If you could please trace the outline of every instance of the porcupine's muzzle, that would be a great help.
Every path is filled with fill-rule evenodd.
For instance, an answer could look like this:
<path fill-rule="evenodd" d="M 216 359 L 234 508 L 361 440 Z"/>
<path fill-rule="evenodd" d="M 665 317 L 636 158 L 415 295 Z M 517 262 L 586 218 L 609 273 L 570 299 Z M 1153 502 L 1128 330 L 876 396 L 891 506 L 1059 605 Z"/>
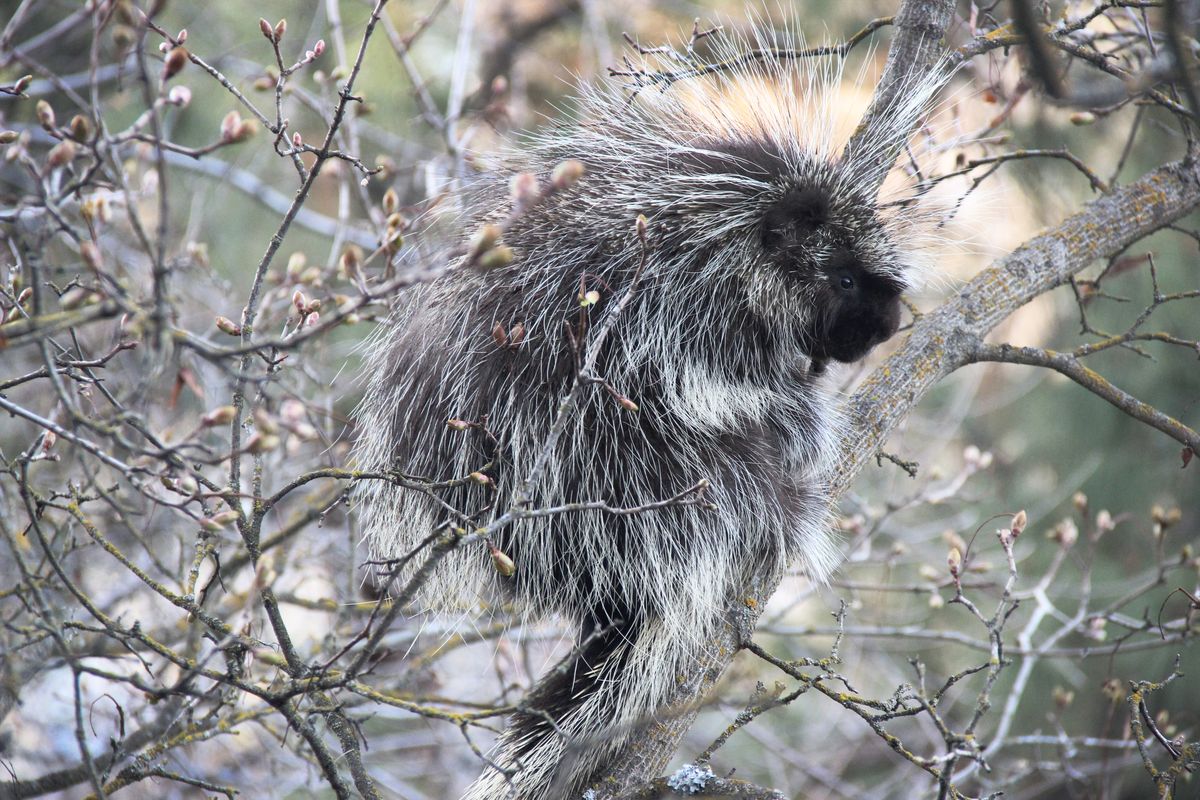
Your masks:
<path fill-rule="evenodd" d="M 809 345 L 807 354 L 812 359 L 816 373 L 823 371 L 824 363 L 831 360 L 843 363 L 851 363 L 864 357 L 877 345 L 891 338 L 899 328 L 900 318 L 900 299 L 896 296 L 886 299 L 876 297 L 865 303 L 849 303 L 838 309 L 828 318 L 819 321 L 810 328 L 808 337 Z"/>

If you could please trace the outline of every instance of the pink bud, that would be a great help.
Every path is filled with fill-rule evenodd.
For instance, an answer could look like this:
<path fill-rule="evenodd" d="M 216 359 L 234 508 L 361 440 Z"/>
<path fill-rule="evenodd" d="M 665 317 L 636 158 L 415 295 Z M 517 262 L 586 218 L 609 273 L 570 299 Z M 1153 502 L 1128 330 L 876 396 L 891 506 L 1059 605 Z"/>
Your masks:
<path fill-rule="evenodd" d="M 235 141 L 241 121 L 240 116 L 236 110 L 232 110 L 223 117 L 220 126 L 220 138 L 222 142 L 230 142 Z"/>

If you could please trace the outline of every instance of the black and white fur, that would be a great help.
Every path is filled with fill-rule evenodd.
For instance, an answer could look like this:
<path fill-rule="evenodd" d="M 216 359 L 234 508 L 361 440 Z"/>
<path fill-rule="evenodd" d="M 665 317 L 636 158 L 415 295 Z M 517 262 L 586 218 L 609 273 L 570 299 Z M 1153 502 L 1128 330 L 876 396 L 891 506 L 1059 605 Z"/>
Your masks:
<path fill-rule="evenodd" d="M 463 609 L 499 599 L 512 600 L 528 618 L 560 614 L 578 624 L 580 647 L 536 687 L 501 739 L 494 762 L 464 795 L 472 800 L 578 798 L 616 751 L 660 712 L 676 678 L 720 619 L 720 608 L 753 574 L 794 563 L 815 581 L 827 576 L 837 558 L 823 485 L 842 425 L 823 372 L 827 361 L 854 362 L 895 332 L 912 271 L 906 218 L 882 214 L 867 179 L 926 108 L 942 77 L 920 81 L 863 136 L 860 150 L 840 157 L 829 128 L 840 75 L 811 63 L 766 57 L 731 71 L 641 91 L 631 103 L 619 85 L 589 88 L 575 123 L 539 135 L 469 199 L 481 219 L 508 213 L 508 175 L 529 170 L 543 179 L 565 158 L 584 162 L 583 179 L 519 216 L 502 238 L 516 253 L 511 265 L 491 272 L 456 264 L 435 281 L 406 291 L 369 355 L 369 387 L 358 414 L 360 468 L 393 468 L 437 482 L 463 477 L 497 457 L 492 471 L 502 511 L 536 461 L 576 372 L 576 353 L 564 331 L 579 322 L 581 289 L 600 291 L 602 302 L 585 310 L 593 333 L 630 285 L 642 252 L 633 224 L 639 213 L 648 219 L 648 257 L 639 286 L 598 353 L 597 372 L 641 408 L 631 413 L 600 388 L 584 393 L 535 490 L 535 506 L 602 500 L 611 506 L 634 507 L 668 498 L 706 478 L 714 510 L 690 504 L 625 516 L 586 512 L 519 520 L 494 539 L 518 566 L 512 578 L 499 575 L 481 543 L 454 551 L 436 568 L 420 599 L 430 609 Z M 470 517 L 493 505 L 493 490 L 469 481 L 432 497 L 374 481 L 359 491 L 365 537 L 375 559 L 407 553 L 456 510 Z M 726 37 L 713 60 L 780 43 L 756 32 L 752 42 Z M 491 334 L 496 322 L 509 331 L 520 322 L 526 335 L 518 347 L 499 346 Z M 448 419 L 487 421 L 500 449 L 482 431 L 450 429 Z"/>

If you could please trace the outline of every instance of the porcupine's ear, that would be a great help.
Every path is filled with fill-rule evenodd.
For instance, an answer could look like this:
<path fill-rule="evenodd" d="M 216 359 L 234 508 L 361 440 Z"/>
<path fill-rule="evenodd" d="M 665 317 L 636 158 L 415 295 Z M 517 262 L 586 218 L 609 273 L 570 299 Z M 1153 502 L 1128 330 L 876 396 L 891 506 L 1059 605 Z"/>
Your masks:
<path fill-rule="evenodd" d="M 774 204 L 769 208 L 764 216 L 762 230 L 762 244 L 768 248 L 777 248 L 800 242 L 826 222 L 830 213 L 830 198 L 822 188 L 810 187 L 792 187 Z"/>

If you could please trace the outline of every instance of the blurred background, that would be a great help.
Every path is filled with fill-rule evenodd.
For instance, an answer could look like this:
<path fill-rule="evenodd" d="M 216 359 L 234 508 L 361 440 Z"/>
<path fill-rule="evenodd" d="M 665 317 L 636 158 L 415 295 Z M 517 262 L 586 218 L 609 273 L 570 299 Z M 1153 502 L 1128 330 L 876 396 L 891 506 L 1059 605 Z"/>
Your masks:
<path fill-rule="evenodd" d="M 26 782 L 15 796 L 82 797 L 97 794 L 81 763 L 81 745 L 98 758 L 119 750 L 104 786 L 132 762 L 142 771 L 111 791 L 127 797 L 209 797 L 231 787 L 248 797 L 334 797 L 303 738 L 252 694 L 205 680 L 130 639 L 106 635 L 46 559 L 47 545 L 75 584 L 122 626 L 139 625 L 179 653 L 220 670 L 222 655 L 190 614 L 145 587 L 132 565 L 263 643 L 248 655 L 247 680 L 266 687 L 279 680 L 258 589 L 272 582 L 296 649 L 318 663 L 338 654 L 377 606 L 344 482 L 317 480 L 299 487 L 263 517 L 268 563 L 253 569 L 231 524 L 198 535 L 220 511 L 177 490 L 188 473 L 223 482 L 230 433 L 202 416 L 227 406 L 244 362 L 216 316 L 238 323 L 264 252 L 302 182 L 288 143 L 321 143 L 373 8 L 356 0 L 158 3 L 152 21 L 263 112 L 265 124 L 195 61 L 164 80 L 163 36 L 144 29 L 134 3 L 0 2 L 0 85 L 32 76 L 20 95 L 0 95 L 0 128 L 16 132 L 0 171 L 5 246 L 0 256 L 5 322 L 13 322 L 35 263 L 47 313 L 114 308 L 44 334 L 0 335 L 0 395 L 84 435 L 147 473 L 137 479 L 60 440 L 53 448 L 29 418 L 0 414 L 0 620 L 0 779 Z M 828 587 L 789 578 L 764 615 L 757 641 L 780 658 L 825 658 L 834 644 L 835 612 L 845 603 L 839 672 L 859 694 L 886 702 L 902 685 L 940 688 L 950 676 L 988 664 L 988 630 L 958 604 L 946 560 L 953 547 L 965 555 L 963 592 L 989 616 L 1009 574 L 995 533 L 1023 508 L 1030 523 L 1015 545 L 1019 605 L 1003 629 L 1005 667 L 983 702 L 983 673 L 965 674 L 942 695 L 937 710 L 959 730 L 975 716 L 991 770 L 956 765 L 970 796 L 1136 798 L 1156 796 L 1130 733 L 1129 680 L 1162 681 L 1179 657 L 1182 677 L 1148 699 L 1148 711 L 1165 737 L 1197 738 L 1200 655 L 1194 642 L 1199 549 L 1196 465 L 1181 469 L 1180 445 L 1049 370 L 989 363 L 959 370 L 922 401 L 886 449 L 916 473 L 886 459 L 864 471 L 839 509 L 847 562 Z M 896 9 L 896 2 L 798 2 L 752 8 L 731 1 L 389 2 L 362 60 L 337 148 L 359 160 L 329 160 L 265 275 L 257 334 L 286 342 L 311 321 L 294 298 L 321 299 L 322 328 L 301 342 L 252 359 L 248 394 L 260 393 L 246 434 L 274 437 L 260 462 L 268 496 L 310 469 L 347 467 L 363 343 L 387 313 L 387 296 L 352 307 L 356 284 L 387 285 L 390 235 L 403 232 L 402 262 L 424 253 L 423 221 L 436 214 L 442 193 L 530 131 L 568 117 L 579 82 L 602 81 L 628 50 L 623 33 L 646 45 L 686 44 L 694 20 L 744 30 L 749 20 L 801 30 L 810 45 L 842 40 Z M 1129 101 L 1080 106 L 1047 102 L 1015 47 L 978 55 L 957 74 L 897 169 L 897 187 L 924 187 L 946 218 L 929 232 L 927 284 L 910 298 L 917 313 L 933 309 L 978 271 L 1097 195 L 1094 181 L 1062 157 L 970 162 L 1019 151 L 1069 151 L 1109 188 L 1184 155 L 1187 132 L 1161 106 Z M 518 625 L 499 608 L 448 619 L 404 615 L 392 625 L 367 681 L 400 705 L 351 692 L 340 699 L 366 745 L 364 759 L 382 797 L 427 798 L 452 796 L 473 778 L 503 716 L 470 723 L 460 714 L 512 704 L 565 646 L 555 625 Z M 801 798 L 936 797 L 937 783 L 894 752 L 859 716 L 813 692 L 759 715 L 713 755 L 712 767 Z M 1160 295 L 1200 291 L 1194 214 L 1020 310 L 990 340 L 1066 351 L 1128 329 Z M 1126 391 L 1185 423 L 1199 419 L 1198 306 L 1185 298 L 1156 307 L 1144 329 L 1172 333 L 1184 346 L 1152 342 L 1089 355 L 1087 365 Z M 714 694 L 675 760 L 692 761 L 746 708 L 788 677 L 765 662 L 742 653 Z M 1114 7 L 1081 27 L 1088 45 L 1127 65 L 1144 65 L 1162 29 L 1160 9 Z M 69 170 L 41 170 L 56 139 L 39 120 L 38 100 L 52 107 L 60 130 L 78 113 L 117 136 L 92 169 L 82 154 Z M 847 55 L 844 103 L 863 107 L 887 56 L 886 26 Z M 53 358 L 96 359 L 127 340 L 97 380 L 17 381 Z M 124 305 L 150 296 L 153 271 L 144 238 L 161 244 L 170 273 L 165 327 Z M 947 42 L 957 47 L 1004 25 L 1009 8 L 961 4 Z M 917 715 L 888 724 L 912 751 L 935 758 L 946 749 L 930 719 Z M 285 67 L 313 52 L 276 93 L 280 71 L 257 18 L 287 23 L 278 40 Z M 134 416 L 189 463 L 170 463 L 120 427 Z M 837 375 L 849 393 L 888 350 Z M 1053 25 L 1091 11 L 1076 3 L 1047 3 Z M 92 238 L 67 235 L 28 210 L 46 208 Z M 1182 774 L 1178 797 L 1200 796 L 1195 775 Z M 101 528 L 124 564 L 87 529 Z M 282 117 L 289 124 L 278 140 L 268 128 Z M 1083 61 L 1069 75 L 1087 80 Z"/>

